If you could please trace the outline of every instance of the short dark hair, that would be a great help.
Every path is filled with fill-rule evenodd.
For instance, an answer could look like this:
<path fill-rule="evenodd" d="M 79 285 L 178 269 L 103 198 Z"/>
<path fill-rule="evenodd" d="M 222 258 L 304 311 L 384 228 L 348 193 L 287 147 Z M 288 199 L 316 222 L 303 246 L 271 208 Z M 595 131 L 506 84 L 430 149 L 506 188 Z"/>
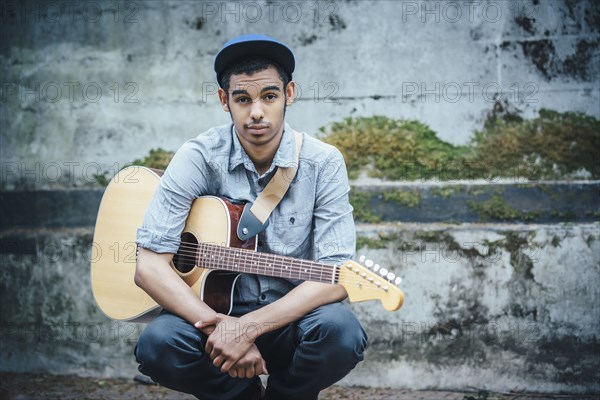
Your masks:
<path fill-rule="evenodd" d="M 230 79 L 232 75 L 248 74 L 248 75 L 265 70 L 271 66 L 275 68 L 279 76 L 283 82 L 284 91 L 291 78 L 278 63 L 263 57 L 252 57 L 250 58 L 245 58 L 230 65 L 223 71 L 221 80 L 219 83 L 220 87 L 228 93 L 230 85 Z"/>

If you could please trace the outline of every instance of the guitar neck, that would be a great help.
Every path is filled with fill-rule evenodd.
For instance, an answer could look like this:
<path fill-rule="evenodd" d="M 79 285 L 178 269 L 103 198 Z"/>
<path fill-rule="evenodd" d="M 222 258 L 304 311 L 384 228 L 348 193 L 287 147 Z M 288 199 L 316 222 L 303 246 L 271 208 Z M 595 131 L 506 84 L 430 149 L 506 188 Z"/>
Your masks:
<path fill-rule="evenodd" d="M 337 267 L 326 264 L 267 253 L 262 253 L 244 249 L 227 247 L 206 243 L 198 243 L 196 254 L 196 265 L 206 268 L 232 271 L 242 273 L 246 273 L 326 283 L 332 284 L 338 282 Z"/>

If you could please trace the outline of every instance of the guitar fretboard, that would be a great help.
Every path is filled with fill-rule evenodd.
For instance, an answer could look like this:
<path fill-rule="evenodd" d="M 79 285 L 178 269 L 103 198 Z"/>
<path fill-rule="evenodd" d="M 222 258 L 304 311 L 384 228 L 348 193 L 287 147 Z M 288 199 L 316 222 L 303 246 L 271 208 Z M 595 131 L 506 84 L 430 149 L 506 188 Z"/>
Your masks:
<path fill-rule="evenodd" d="M 322 263 L 267 253 L 262 253 L 244 249 L 227 247 L 206 243 L 198 243 L 196 255 L 196 264 L 204 268 L 216 269 L 255 274 L 327 283 L 336 283 L 338 279 L 336 272 L 338 267 Z"/>

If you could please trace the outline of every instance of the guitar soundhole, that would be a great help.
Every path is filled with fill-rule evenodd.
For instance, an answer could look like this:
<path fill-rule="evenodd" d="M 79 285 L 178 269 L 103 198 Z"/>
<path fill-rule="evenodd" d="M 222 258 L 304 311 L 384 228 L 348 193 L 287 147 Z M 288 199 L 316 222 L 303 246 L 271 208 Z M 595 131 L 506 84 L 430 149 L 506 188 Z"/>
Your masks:
<path fill-rule="evenodd" d="M 181 273 L 186 273 L 192 270 L 195 265 L 195 257 L 197 249 L 198 242 L 194 235 L 186 232 L 181 235 L 181 243 L 177 253 L 173 258 L 173 263 L 176 269 Z"/>

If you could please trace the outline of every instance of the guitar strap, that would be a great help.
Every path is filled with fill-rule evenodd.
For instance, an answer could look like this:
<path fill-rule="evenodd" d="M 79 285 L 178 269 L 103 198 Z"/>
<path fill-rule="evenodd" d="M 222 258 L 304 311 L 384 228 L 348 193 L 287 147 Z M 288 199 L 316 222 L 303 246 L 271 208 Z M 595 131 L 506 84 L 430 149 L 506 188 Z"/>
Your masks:
<path fill-rule="evenodd" d="M 245 206 L 237 228 L 237 235 L 242 240 L 247 240 L 261 232 L 268 226 L 269 222 L 268 218 L 274 209 L 279 203 L 287 191 L 297 172 L 302 141 L 302 134 L 292 129 L 295 139 L 295 152 L 296 164 L 288 167 L 278 167 L 273 177 L 262 192 L 258 196 L 253 203 L 248 202 Z"/>

